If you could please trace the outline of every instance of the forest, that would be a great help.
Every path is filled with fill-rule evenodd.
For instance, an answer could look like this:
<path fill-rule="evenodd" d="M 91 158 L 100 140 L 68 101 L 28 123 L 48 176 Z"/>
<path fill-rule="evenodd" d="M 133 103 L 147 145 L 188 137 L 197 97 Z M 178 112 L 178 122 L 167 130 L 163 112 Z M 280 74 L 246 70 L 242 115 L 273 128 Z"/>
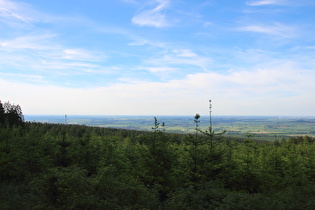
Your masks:
<path fill-rule="evenodd" d="M 156 118 L 152 118 L 152 131 L 143 131 L 107 128 L 80 125 L 24 122 L 21 106 L 0 102 L 0 209 L 194 209 L 315 209 L 315 138 L 308 136 L 298 136 L 279 139 L 272 141 L 256 141 L 250 133 L 243 139 L 226 137 L 224 132 L 215 133 L 210 125 L 208 130 L 200 129 L 198 113 L 194 118 L 195 132 L 190 134 L 167 133 L 164 128 L 165 124 Z"/>

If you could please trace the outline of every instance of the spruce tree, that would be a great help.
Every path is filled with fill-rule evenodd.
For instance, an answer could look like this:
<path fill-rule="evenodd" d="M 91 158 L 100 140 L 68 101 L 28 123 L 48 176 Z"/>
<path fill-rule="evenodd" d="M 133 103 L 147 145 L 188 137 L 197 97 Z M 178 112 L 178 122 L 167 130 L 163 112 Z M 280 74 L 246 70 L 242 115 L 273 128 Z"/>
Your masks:
<path fill-rule="evenodd" d="M 1 100 L 0 102 L 0 123 L 8 123 L 9 126 L 22 126 L 24 123 L 24 117 L 20 105 L 16 105 L 12 104 L 9 102 L 7 102 L 2 105 Z"/>
<path fill-rule="evenodd" d="M 0 100 L 0 125 L 3 125 L 5 122 L 5 113 L 3 105 Z"/>

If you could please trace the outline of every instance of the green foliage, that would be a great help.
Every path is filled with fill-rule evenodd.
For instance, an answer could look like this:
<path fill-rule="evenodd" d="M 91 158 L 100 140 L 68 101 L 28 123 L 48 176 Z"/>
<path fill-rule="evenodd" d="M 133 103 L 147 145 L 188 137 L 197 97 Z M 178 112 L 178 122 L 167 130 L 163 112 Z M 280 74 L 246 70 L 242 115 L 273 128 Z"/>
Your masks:
<path fill-rule="evenodd" d="M 315 205 L 315 143 L 312 137 L 295 137 L 285 140 L 270 142 L 256 142 L 250 135 L 244 140 L 239 142 L 214 135 L 212 145 L 209 139 L 213 133 L 211 128 L 209 132 L 186 135 L 168 134 L 155 117 L 152 132 L 145 132 L 73 125 L 31 123 L 27 122 L 24 126 L 0 126 L 0 200 L 2 209 L 314 209 Z M 199 118 L 196 114 L 194 121 L 198 129 Z"/>

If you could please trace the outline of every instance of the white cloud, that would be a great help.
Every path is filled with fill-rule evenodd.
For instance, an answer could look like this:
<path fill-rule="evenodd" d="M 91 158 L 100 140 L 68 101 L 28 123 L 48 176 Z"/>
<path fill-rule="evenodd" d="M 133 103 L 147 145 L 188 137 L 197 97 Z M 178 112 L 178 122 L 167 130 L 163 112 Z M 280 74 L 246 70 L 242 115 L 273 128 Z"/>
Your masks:
<path fill-rule="evenodd" d="M 183 79 L 173 80 L 166 82 L 151 82 L 139 81 L 132 83 L 115 83 L 109 87 L 89 88 L 70 88 L 51 86 L 40 86 L 10 82 L 0 79 L 0 90 L 1 100 L 10 100 L 21 105 L 25 114 L 124 114 L 135 115 L 139 114 L 148 115 L 194 115 L 196 110 L 202 110 L 200 114 L 207 114 L 207 103 L 210 98 L 214 101 L 214 113 L 226 115 L 240 114 L 257 115 L 257 113 L 264 115 L 314 115 L 313 108 L 315 104 L 314 95 L 315 84 L 313 82 L 315 72 L 301 69 L 289 63 L 266 69 L 249 70 L 245 69 L 239 72 L 231 72 L 227 74 L 221 74 L 213 72 L 192 74 Z"/>
<path fill-rule="evenodd" d="M 153 0 L 155 1 L 150 1 L 151 4 L 153 2 L 158 4 L 157 6 L 152 9 L 147 9 L 149 10 L 142 11 L 133 17 L 132 20 L 133 23 L 142 26 L 151 26 L 159 28 L 160 27 L 164 27 L 169 25 L 169 23 L 167 19 L 165 14 L 163 14 L 163 11 L 167 8 L 169 4 L 169 0 Z"/>
<path fill-rule="evenodd" d="M 101 54 L 101 53 L 86 51 L 88 50 L 78 49 L 64 49 L 63 52 L 62 59 L 74 60 L 87 61 L 98 61 L 103 60 L 103 62 L 106 58 L 106 56 Z"/>
<path fill-rule="evenodd" d="M 10 1 L 0 0 L 0 21 L 8 25 L 0 25 L 5 29 L 0 39 L 0 90 L 1 100 L 9 100 L 25 106 L 28 113 L 39 114 L 165 114 L 190 114 L 202 104 L 207 108 L 207 99 L 213 99 L 217 108 L 216 113 L 225 114 L 247 113 L 256 114 L 255 108 L 260 109 L 262 113 L 311 113 L 311 108 L 304 108 L 314 104 L 314 85 L 312 80 L 315 76 L 313 72 L 314 61 L 310 52 L 314 46 L 305 51 L 292 48 L 292 44 L 302 46 L 311 43 L 311 26 L 307 43 L 289 42 L 298 35 L 304 35 L 297 27 L 293 27 L 284 22 L 267 25 L 264 21 L 252 24 L 248 16 L 242 20 L 248 21 L 236 30 L 272 36 L 272 41 L 284 41 L 287 45 L 283 48 L 277 44 L 264 42 L 263 51 L 254 51 L 242 53 L 235 52 L 234 43 L 241 48 L 250 44 L 253 48 L 266 39 L 254 39 L 247 33 L 242 33 L 242 37 L 235 36 L 236 42 L 224 42 L 226 30 L 221 29 L 230 26 L 216 27 L 217 31 L 203 41 L 200 37 L 190 40 L 200 27 L 200 20 L 209 18 L 209 13 L 203 13 L 205 8 L 196 9 L 196 3 L 188 4 L 176 1 L 176 11 L 171 10 L 171 0 L 120 0 L 138 6 L 145 1 L 132 20 L 135 25 L 158 27 L 171 26 L 170 17 L 176 17 L 178 22 L 184 23 L 181 27 L 181 36 L 172 37 L 169 30 L 159 31 L 147 29 L 138 32 L 138 27 L 131 27 L 121 22 L 115 27 L 106 25 L 109 19 L 99 19 L 93 23 L 84 18 L 55 16 L 42 13 L 23 4 Z M 257 6 L 283 4 L 290 1 L 271 0 L 247 1 L 249 6 Z M 47 84 L 68 84 L 67 82 L 74 84 L 79 89 L 51 86 Z M 284 60 L 291 59 L 299 62 L 302 68 Z M 277 14 L 268 19 L 288 20 Z M 239 20 L 234 13 L 224 17 L 227 24 L 231 15 Z M 167 82 L 147 82 L 158 78 Z M 212 23 L 202 21 L 205 28 Z M 104 86 L 97 88 L 85 88 L 100 85 Z M 303 53 L 304 60 L 296 54 Z M 248 40 L 244 46 L 240 40 Z M 301 22 L 303 19 L 297 19 L 293 22 Z M 194 14 L 200 10 L 200 16 Z M 198 18 L 198 25 L 194 24 Z M 72 36 L 75 32 L 79 36 Z M 161 37 L 158 32 L 164 33 Z M 90 15 L 86 10 L 85 15 Z M 295 106 L 300 110 L 294 110 Z"/>

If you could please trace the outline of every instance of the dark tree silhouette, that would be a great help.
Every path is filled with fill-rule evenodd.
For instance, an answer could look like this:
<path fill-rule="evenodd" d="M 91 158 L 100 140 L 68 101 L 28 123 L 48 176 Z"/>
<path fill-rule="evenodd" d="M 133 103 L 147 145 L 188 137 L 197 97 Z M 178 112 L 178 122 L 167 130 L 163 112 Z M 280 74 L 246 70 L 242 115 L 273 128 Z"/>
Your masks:
<path fill-rule="evenodd" d="M 14 126 L 12 125 L 18 126 L 22 126 L 24 123 L 24 117 L 20 105 L 11 104 L 10 102 L 5 102 L 3 105 L 0 100 L 0 122 L 3 126 L 3 124 L 7 124 L 10 126 Z"/>

